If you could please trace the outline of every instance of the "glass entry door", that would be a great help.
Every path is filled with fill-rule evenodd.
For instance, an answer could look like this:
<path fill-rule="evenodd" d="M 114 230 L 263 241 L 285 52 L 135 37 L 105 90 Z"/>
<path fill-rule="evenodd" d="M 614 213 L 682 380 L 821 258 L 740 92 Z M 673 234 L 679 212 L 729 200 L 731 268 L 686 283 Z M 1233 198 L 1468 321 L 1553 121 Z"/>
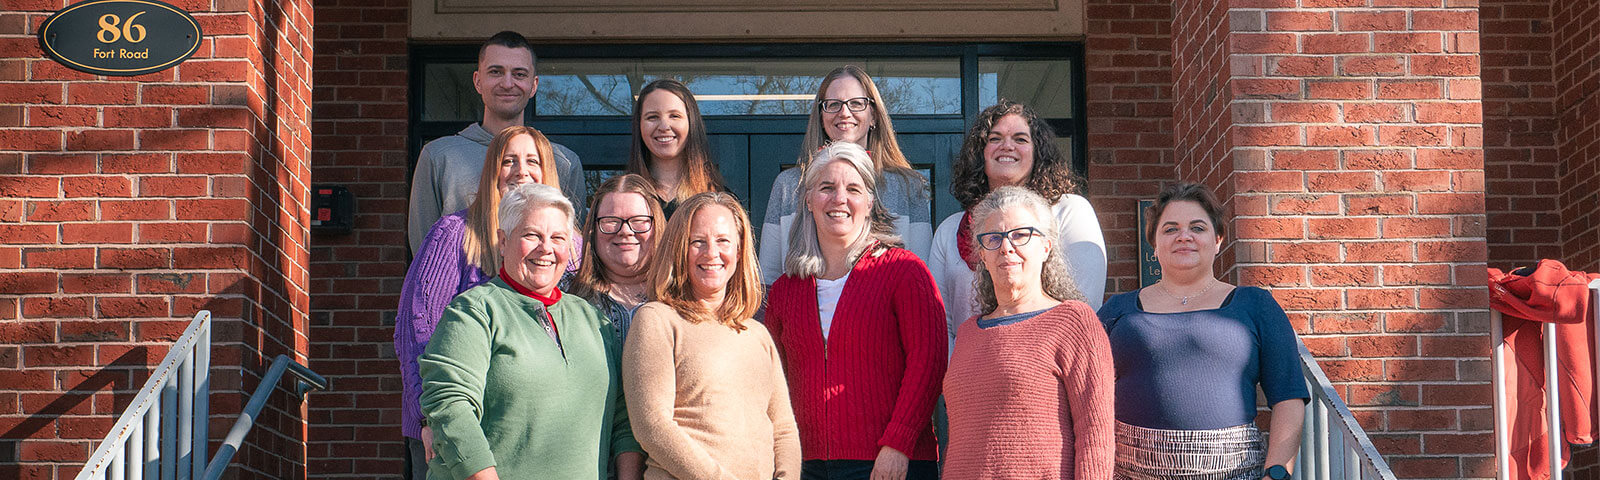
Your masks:
<path fill-rule="evenodd" d="M 1003 98 L 1024 102 L 1048 119 L 1081 177 L 1085 172 L 1082 46 L 1074 43 L 979 45 L 753 45 L 549 46 L 538 49 L 539 89 L 528 110 L 528 123 L 579 154 L 592 187 L 625 167 L 631 138 L 629 118 L 634 92 L 659 77 L 682 80 L 694 93 L 705 120 L 714 158 L 730 188 L 750 210 L 758 226 L 776 175 L 796 163 L 816 89 L 823 74 L 846 63 L 861 66 L 875 79 L 894 124 L 903 151 L 916 169 L 929 178 L 935 224 L 961 208 L 949 193 L 950 168 L 969 125 L 981 109 Z M 476 59 L 476 46 L 413 46 L 411 162 L 425 142 L 457 131 L 481 117 L 481 103 L 470 82 Z"/>

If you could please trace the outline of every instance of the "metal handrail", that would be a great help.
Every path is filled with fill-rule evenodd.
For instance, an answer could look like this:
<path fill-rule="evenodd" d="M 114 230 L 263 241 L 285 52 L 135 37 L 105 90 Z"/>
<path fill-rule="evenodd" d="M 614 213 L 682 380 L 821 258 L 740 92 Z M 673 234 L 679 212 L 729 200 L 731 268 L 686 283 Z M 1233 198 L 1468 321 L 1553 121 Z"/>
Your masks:
<path fill-rule="evenodd" d="M 186 480 L 203 473 L 206 464 L 204 460 L 207 442 L 211 315 L 210 311 L 200 311 L 154 371 L 76 477 L 80 480 L 111 478 L 115 479 L 174 478 Z"/>
<path fill-rule="evenodd" d="M 248 433 L 253 427 L 255 420 L 286 371 L 293 373 L 296 377 L 294 393 L 298 399 L 311 390 L 326 390 L 328 386 L 327 380 L 322 376 L 313 372 L 308 368 L 284 355 L 279 354 L 251 397 L 244 410 L 231 428 L 217 454 L 204 471 L 203 480 L 214 480 L 221 477 Z"/>
<path fill-rule="evenodd" d="M 294 373 L 296 380 L 294 393 L 298 399 L 311 390 L 325 390 L 329 384 L 326 379 L 285 355 L 277 356 L 226 437 L 216 456 L 207 461 L 209 422 L 209 391 L 211 312 L 201 310 L 179 338 L 77 476 L 77 480 L 216 479 L 221 477 L 285 372 Z"/>
<path fill-rule="evenodd" d="M 1395 474 L 1377 450 L 1303 342 L 1299 342 L 1301 366 L 1312 398 L 1306 407 L 1300 448 L 1295 460 L 1294 479 L 1331 479 L 1395 480 Z"/>

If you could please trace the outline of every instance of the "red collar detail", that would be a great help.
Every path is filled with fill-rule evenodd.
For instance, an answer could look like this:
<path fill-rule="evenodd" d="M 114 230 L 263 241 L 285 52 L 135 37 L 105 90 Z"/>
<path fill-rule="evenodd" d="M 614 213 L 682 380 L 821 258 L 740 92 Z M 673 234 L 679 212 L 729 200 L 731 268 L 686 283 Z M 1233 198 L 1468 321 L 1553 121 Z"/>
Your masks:
<path fill-rule="evenodd" d="M 539 301 L 547 307 L 552 306 L 560 300 L 563 294 L 559 288 L 552 289 L 553 294 L 548 297 L 543 296 L 528 288 L 518 283 L 507 275 L 503 267 L 499 271 L 499 276 L 506 284 L 519 293 Z"/>

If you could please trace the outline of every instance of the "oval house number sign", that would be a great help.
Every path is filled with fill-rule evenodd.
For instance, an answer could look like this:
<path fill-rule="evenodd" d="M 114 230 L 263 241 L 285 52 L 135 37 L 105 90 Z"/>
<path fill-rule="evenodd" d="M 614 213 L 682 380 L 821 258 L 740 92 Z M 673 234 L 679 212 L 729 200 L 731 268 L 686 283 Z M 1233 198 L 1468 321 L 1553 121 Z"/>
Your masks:
<path fill-rule="evenodd" d="M 93 0 L 68 6 L 45 20 L 39 31 L 40 47 L 51 57 L 69 68 L 98 75 L 129 76 L 156 72 L 175 66 L 195 53 L 202 37 L 200 25 L 186 11 L 156 0 Z"/>

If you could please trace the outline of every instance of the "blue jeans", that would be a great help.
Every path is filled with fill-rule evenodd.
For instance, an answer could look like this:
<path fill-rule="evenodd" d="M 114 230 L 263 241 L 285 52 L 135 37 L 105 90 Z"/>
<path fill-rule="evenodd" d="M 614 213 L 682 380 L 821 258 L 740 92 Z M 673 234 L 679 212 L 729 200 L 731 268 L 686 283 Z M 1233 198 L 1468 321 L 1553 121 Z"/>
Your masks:
<path fill-rule="evenodd" d="M 801 480 L 866 480 L 870 478 L 874 462 L 866 460 L 808 460 L 803 462 Z M 924 460 L 911 460 L 908 465 L 907 480 L 938 480 L 937 462 Z"/>

